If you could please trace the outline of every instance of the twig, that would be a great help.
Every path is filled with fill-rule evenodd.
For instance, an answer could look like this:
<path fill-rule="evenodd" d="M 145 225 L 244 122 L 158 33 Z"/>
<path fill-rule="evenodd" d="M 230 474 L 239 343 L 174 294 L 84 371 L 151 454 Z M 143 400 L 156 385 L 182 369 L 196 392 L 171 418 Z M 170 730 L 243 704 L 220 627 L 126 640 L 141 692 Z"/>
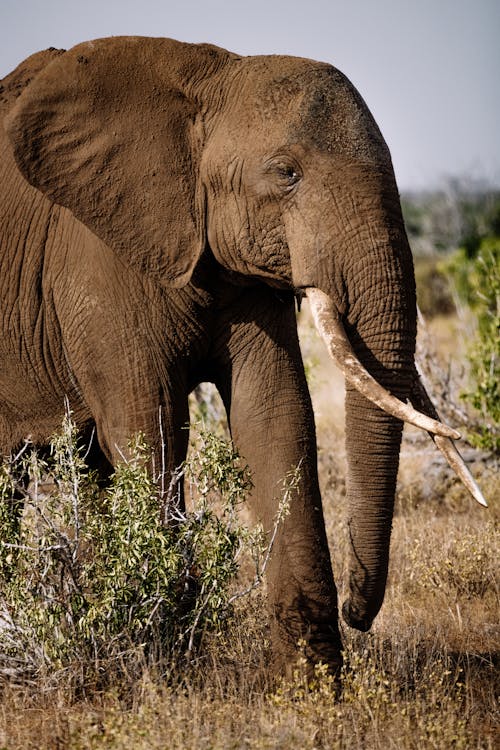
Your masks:
<path fill-rule="evenodd" d="M 247 595 L 260 585 L 267 568 L 276 538 L 279 526 L 289 511 L 289 505 L 292 491 L 296 489 L 300 480 L 300 468 L 303 459 L 301 459 L 295 470 L 288 476 L 289 482 L 285 487 L 285 491 L 279 506 L 270 541 L 267 547 L 265 556 L 261 567 L 256 566 L 256 572 L 254 580 L 246 589 L 233 595 L 228 601 L 228 605 L 232 604 L 234 601 Z"/>
<path fill-rule="evenodd" d="M 202 614 L 208 603 L 213 590 L 217 584 L 217 580 L 214 579 L 205 599 L 199 608 L 196 617 L 190 630 L 190 636 L 186 653 L 187 658 L 191 653 L 193 648 L 195 632 Z"/>
<path fill-rule="evenodd" d="M 25 452 L 30 445 L 33 445 L 30 439 L 29 438 L 24 441 L 24 445 L 23 446 L 18 453 L 10 462 L 11 464 L 15 464 L 21 457 Z"/>
<path fill-rule="evenodd" d="M 160 403 L 159 410 L 159 420 L 160 442 L 161 462 L 160 485 L 160 501 L 163 505 L 163 500 L 165 492 L 165 445 L 163 428 L 162 411 L 162 407 Z"/>

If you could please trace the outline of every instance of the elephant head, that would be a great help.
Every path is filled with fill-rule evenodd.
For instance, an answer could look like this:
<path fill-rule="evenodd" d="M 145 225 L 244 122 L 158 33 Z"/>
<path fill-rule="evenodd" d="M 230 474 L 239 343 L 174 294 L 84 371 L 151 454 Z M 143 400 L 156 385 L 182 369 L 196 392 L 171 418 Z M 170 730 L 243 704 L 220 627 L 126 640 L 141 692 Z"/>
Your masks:
<path fill-rule="evenodd" d="M 429 431 L 479 500 L 481 496 L 449 441 L 459 434 L 439 421 L 415 367 L 416 299 L 413 267 L 389 151 L 364 101 L 344 75 L 330 65 L 287 56 L 240 57 L 213 46 L 180 44 L 171 40 L 128 37 L 91 41 L 60 55 L 46 66 L 20 97 L 5 122 L 18 165 L 27 180 L 55 202 L 67 208 L 130 265 L 167 286 L 186 286 L 202 252 L 211 252 L 235 285 L 257 279 L 272 286 L 308 293 L 318 330 L 347 379 L 346 424 L 348 463 L 349 532 L 351 541 L 350 596 L 343 609 L 348 624 L 367 630 L 383 603 L 396 478 L 403 420 Z"/>

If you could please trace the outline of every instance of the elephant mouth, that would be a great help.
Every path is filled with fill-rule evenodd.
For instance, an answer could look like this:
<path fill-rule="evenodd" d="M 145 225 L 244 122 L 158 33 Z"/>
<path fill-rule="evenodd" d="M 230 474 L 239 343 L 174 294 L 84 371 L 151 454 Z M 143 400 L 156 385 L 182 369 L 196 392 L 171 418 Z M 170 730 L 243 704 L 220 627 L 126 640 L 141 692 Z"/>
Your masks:
<path fill-rule="evenodd" d="M 308 287 L 306 291 L 317 331 L 324 342 L 331 357 L 342 371 L 347 381 L 367 399 L 387 413 L 403 421 L 407 422 L 427 431 L 453 470 L 476 501 L 483 506 L 488 507 L 480 489 L 473 478 L 453 442 L 461 437 L 459 432 L 440 421 L 437 413 L 416 369 L 410 396 L 411 403 L 405 403 L 393 395 L 374 379 L 358 359 L 349 340 L 334 304 L 329 296 L 315 287 Z"/>

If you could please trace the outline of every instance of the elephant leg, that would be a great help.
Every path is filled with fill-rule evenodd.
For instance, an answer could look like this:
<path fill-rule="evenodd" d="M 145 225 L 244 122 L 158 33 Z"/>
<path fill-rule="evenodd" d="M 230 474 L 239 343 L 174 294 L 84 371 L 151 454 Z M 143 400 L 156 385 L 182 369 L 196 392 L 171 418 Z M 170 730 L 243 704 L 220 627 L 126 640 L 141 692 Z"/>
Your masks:
<path fill-rule="evenodd" d="M 189 436 L 185 428 L 189 421 L 187 390 L 182 373 L 177 373 L 175 383 L 170 383 L 167 378 L 156 376 L 154 362 L 148 355 L 147 347 L 140 349 L 134 358 L 133 341 L 130 346 L 131 354 L 123 347 L 118 361 L 118 356 L 110 357 L 109 352 L 103 350 L 91 360 L 93 365 L 80 369 L 76 366 L 73 371 L 83 398 L 95 423 L 97 443 L 95 437 L 90 446 L 89 460 L 91 467 L 97 469 L 101 478 L 105 479 L 110 468 L 129 458 L 131 442 L 140 434 L 152 452 L 151 473 L 161 489 L 168 490 L 173 472 L 185 460 Z M 112 362 L 120 361 L 120 368 Z M 87 441 L 91 436 L 87 428 Z"/>
<path fill-rule="evenodd" d="M 299 477 L 298 487 L 291 494 L 289 512 L 278 527 L 267 571 L 267 583 L 273 646 L 279 668 L 292 667 L 296 661 L 298 643 L 303 640 L 309 668 L 319 661 L 327 662 L 335 673 L 341 666 L 341 644 L 337 619 L 337 599 L 326 535 L 318 481 L 314 419 L 297 337 L 293 300 L 282 301 L 271 291 L 264 290 L 258 300 L 254 291 L 248 296 L 248 308 L 242 298 L 240 323 L 232 322 L 224 343 L 227 379 L 218 384 L 228 411 L 233 441 L 251 470 L 254 487 L 251 499 L 252 511 L 268 533 L 272 532 L 287 475 L 298 467 Z"/>
<path fill-rule="evenodd" d="M 99 444 L 102 448 L 105 455 L 109 456 L 113 465 L 128 458 L 129 452 L 128 446 L 134 437 L 141 434 L 152 451 L 151 473 L 155 480 L 163 491 L 167 493 L 174 472 L 186 458 L 189 435 L 186 426 L 189 422 L 186 391 L 180 396 L 176 398 L 163 392 L 162 398 L 151 399 L 146 403 L 142 402 L 143 407 L 140 411 L 136 408 L 139 401 L 127 400 L 118 404 L 113 402 L 99 406 L 99 416 L 96 421 Z M 178 489 L 181 506 L 184 507 L 182 483 L 179 483 Z"/>

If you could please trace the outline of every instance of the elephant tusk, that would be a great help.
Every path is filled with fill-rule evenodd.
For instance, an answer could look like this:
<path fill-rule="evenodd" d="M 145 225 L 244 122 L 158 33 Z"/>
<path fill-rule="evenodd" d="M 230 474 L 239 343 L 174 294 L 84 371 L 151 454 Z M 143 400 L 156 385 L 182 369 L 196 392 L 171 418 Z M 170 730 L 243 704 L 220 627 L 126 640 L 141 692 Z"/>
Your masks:
<path fill-rule="evenodd" d="M 463 459 L 453 442 L 447 438 L 437 435 L 430 434 L 436 446 L 445 457 L 449 465 L 457 475 L 475 500 L 484 507 L 488 507 L 487 503 L 479 487 L 472 476 Z M 411 395 L 411 399 L 415 407 L 438 418 L 438 415 L 430 397 L 427 392 L 418 374 L 417 374 Z"/>
<path fill-rule="evenodd" d="M 317 288 L 311 287 L 306 290 L 310 304 L 316 329 L 325 343 L 330 355 L 339 366 L 347 380 L 364 396 L 378 407 L 395 417 L 412 424 L 433 434 L 446 438 L 459 439 L 461 434 L 445 424 L 418 411 L 410 404 L 403 402 L 391 394 L 371 376 L 358 359 L 346 334 L 335 307 L 329 296 Z"/>
<path fill-rule="evenodd" d="M 308 287 L 307 292 L 316 328 L 326 344 L 329 353 L 339 366 L 348 381 L 367 398 L 388 413 L 396 417 L 428 431 L 437 447 L 475 500 L 484 507 L 488 507 L 482 492 L 473 478 L 463 459 L 450 438 L 458 439 L 461 435 L 452 428 L 442 423 L 420 378 L 417 373 L 411 395 L 412 406 L 399 400 L 382 387 L 366 370 L 359 361 L 354 352 L 331 299 L 319 289 Z"/>
<path fill-rule="evenodd" d="M 444 456 L 450 466 L 455 472 L 475 500 L 484 507 L 488 507 L 487 503 L 479 487 L 472 476 L 463 459 L 453 442 L 447 438 L 437 435 L 431 435 L 436 446 Z"/>

